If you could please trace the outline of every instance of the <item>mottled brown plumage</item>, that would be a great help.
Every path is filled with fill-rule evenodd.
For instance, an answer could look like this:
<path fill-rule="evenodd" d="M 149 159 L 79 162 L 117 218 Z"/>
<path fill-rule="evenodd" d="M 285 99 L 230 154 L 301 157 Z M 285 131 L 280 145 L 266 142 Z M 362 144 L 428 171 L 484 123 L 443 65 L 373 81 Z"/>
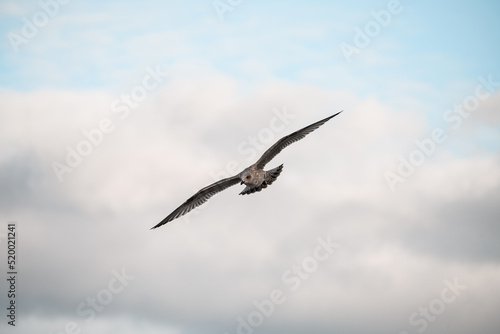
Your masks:
<path fill-rule="evenodd" d="M 300 140 L 310 133 L 318 128 L 332 118 L 341 113 L 339 112 L 335 114 L 310 125 L 280 139 L 263 154 L 256 163 L 248 167 L 238 174 L 234 176 L 220 180 L 202 189 L 187 200 L 159 223 L 151 229 L 157 228 L 187 213 L 196 207 L 206 202 L 210 197 L 223 190 L 238 183 L 247 185 L 239 195 L 249 194 L 260 191 L 273 183 L 281 173 L 283 165 L 281 165 L 268 171 L 263 170 L 264 166 L 269 162 L 286 147 L 295 142 Z"/>

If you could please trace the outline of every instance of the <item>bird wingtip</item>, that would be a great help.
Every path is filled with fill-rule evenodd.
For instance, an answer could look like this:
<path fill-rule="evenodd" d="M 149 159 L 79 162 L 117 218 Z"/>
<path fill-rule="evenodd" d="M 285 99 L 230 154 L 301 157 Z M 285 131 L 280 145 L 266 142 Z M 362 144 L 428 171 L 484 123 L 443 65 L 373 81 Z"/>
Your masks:
<path fill-rule="evenodd" d="M 345 110 L 342 110 L 336 113 L 331 116 L 327 117 L 324 121 L 327 121 L 338 115 L 344 111 Z"/>
<path fill-rule="evenodd" d="M 152 230 L 156 229 L 164 225 L 165 224 L 163 221 L 159 223 L 151 228 L 149 229 Z"/>

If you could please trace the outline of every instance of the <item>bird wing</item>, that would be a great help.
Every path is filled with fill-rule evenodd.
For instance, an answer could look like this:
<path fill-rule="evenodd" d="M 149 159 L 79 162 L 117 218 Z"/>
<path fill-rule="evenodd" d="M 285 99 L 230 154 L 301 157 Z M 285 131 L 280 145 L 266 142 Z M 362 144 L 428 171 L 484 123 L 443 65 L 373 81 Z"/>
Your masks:
<path fill-rule="evenodd" d="M 194 195 L 187 200 L 164 219 L 162 221 L 152 228 L 153 229 L 157 228 L 187 213 L 196 207 L 200 206 L 204 203 L 210 198 L 217 193 L 223 190 L 240 182 L 240 177 L 237 175 L 232 177 L 226 178 L 216 182 L 200 190 Z"/>
<path fill-rule="evenodd" d="M 293 143 L 302 139 L 308 134 L 312 132 L 318 128 L 332 118 L 343 112 L 341 111 L 337 113 L 324 119 L 312 124 L 297 131 L 284 137 L 279 140 L 265 152 L 255 164 L 257 168 L 261 169 L 286 147 Z"/>

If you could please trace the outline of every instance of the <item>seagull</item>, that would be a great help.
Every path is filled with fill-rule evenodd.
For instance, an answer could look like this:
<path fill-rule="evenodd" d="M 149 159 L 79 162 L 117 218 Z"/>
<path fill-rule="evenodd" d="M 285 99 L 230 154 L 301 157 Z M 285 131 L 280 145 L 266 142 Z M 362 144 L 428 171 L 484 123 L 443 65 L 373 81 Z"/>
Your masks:
<path fill-rule="evenodd" d="M 267 171 L 264 170 L 265 165 L 269 162 L 286 147 L 293 143 L 302 139 L 328 121 L 342 112 L 342 111 L 303 128 L 280 139 L 261 156 L 256 163 L 246 168 L 237 175 L 220 180 L 200 190 L 182 204 L 159 223 L 150 229 L 155 229 L 171 221 L 184 215 L 193 209 L 201 205 L 214 195 L 230 187 L 239 183 L 246 186 L 240 194 L 241 195 L 251 194 L 260 191 L 273 183 L 279 176 L 283 168 L 283 163 L 277 167 Z"/>

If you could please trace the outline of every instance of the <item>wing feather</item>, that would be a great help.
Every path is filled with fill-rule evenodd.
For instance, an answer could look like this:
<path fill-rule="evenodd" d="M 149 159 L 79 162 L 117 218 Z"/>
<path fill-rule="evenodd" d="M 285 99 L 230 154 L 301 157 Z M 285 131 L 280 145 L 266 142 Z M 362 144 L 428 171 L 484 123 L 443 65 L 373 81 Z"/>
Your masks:
<path fill-rule="evenodd" d="M 164 219 L 162 221 L 152 228 L 153 229 L 157 228 L 177 218 L 182 216 L 190 211 L 206 202 L 210 198 L 217 193 L 223 190 L 240 182 L 240 177 L 237 175 L 232 177 L 226 178 L 216 182 L 204 188 L 199 191 L 194 195 L 187 200 Z"/>
<path fill-rule="evenodd" d="M 312 132 L 318 128 L 332 118 L 343 112 L 341 111 L 337 113 L 324 119 L 303 128 L 291 134 L 284 137 L 279 140 L 264 153 L 256 163 L 257 168 L 261 169 L 286 147 L 293 143 L 302 139 L 308 134 Z"/>

